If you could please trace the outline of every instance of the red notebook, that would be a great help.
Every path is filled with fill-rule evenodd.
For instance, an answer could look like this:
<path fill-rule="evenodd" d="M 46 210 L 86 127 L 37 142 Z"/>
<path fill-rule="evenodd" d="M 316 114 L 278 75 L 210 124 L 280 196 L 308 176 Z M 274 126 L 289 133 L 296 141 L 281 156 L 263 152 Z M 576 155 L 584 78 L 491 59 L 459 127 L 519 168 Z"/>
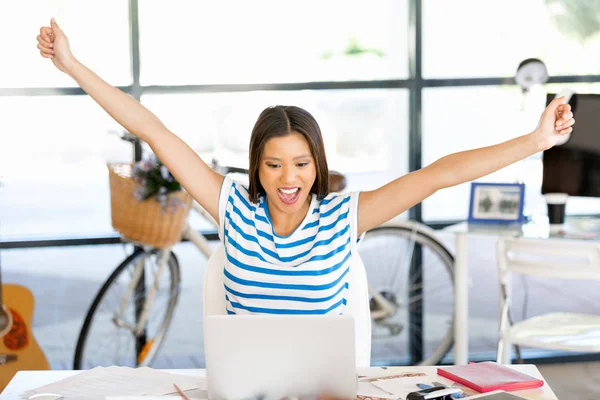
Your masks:
<path fill-rule="evenodd" d="M 466 365 L 442 367 L 438 367 L 438 375 L 442 376 L 482 393 L 498 390 L 511 391 L 528 389 L 541 387 L 545 382 L 508 367 L 500 365 L 494 362 L 481 362 Z"/>

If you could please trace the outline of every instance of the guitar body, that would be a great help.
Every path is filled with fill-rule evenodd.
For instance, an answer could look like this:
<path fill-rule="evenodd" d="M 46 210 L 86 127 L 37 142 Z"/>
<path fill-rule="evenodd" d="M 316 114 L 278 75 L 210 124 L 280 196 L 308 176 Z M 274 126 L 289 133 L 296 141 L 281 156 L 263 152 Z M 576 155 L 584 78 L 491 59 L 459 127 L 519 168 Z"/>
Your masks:
<path fill-rule="evenodd" d="M 33 336 L 31 326 L 34 308 L 34 297 L 28 289 L 22 286 L 10 284 L 2 284 L 2 301 L 4 310 L 8 313 L 9 324 L 0 332 L 0 390 L 3 390 L 17 372 L 21 370 L 45 370 L 49 369 L 48 361 Z"/>

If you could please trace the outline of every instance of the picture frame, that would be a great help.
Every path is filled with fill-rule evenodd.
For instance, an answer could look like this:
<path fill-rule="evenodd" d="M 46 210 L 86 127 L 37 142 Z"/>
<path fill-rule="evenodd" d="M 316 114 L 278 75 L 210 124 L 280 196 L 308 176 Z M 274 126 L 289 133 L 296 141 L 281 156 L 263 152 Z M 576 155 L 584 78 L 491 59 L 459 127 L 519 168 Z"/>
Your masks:
<path fill-rule="evenodd" d="M 472 182 L 471 187 L 470 201 L 468 223 L 512 224 L 521 224 L 526 221 L 523 214 L 524 204 L 525 185 L 520 183 L 494 183 Z"/>

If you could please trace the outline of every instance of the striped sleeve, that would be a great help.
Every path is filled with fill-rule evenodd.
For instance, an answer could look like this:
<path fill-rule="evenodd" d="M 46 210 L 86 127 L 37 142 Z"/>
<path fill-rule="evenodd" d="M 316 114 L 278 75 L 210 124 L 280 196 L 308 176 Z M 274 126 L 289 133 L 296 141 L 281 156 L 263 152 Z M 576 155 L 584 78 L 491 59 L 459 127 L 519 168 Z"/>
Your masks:
<path fill-rule="evenodd" d="M 360 192 L 354 192 L 350 194 L 349 216 L 350 230 L 351 238 L 350 236 L 351 244 L 351 250 L 354 256 L 358 248 L 358 246 L 364 237 L 366 233 L 362 233 L 359 237 L 358 234 L 358 208 Z"/>

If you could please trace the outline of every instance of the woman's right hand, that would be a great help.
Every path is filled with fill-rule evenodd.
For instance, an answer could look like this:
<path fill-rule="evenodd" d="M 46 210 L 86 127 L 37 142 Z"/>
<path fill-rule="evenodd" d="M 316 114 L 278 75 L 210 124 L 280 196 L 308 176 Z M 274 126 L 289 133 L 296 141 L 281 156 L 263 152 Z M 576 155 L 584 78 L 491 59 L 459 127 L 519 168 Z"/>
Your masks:
<path fill-rule="evenodd" d="M 40 35 L 37 36 L 38 44 L 37 48 L 39 49 L 42 56 L 46 58 L 50 58 L 55 66 L 61 71 L 67 73 L 72 64 L 76 62 L 76 61 L 71 51 L 68 39 L 64 33 L 53 18 L 50 23 L 50 27 L 45 26 L 40 28 Z"/>

